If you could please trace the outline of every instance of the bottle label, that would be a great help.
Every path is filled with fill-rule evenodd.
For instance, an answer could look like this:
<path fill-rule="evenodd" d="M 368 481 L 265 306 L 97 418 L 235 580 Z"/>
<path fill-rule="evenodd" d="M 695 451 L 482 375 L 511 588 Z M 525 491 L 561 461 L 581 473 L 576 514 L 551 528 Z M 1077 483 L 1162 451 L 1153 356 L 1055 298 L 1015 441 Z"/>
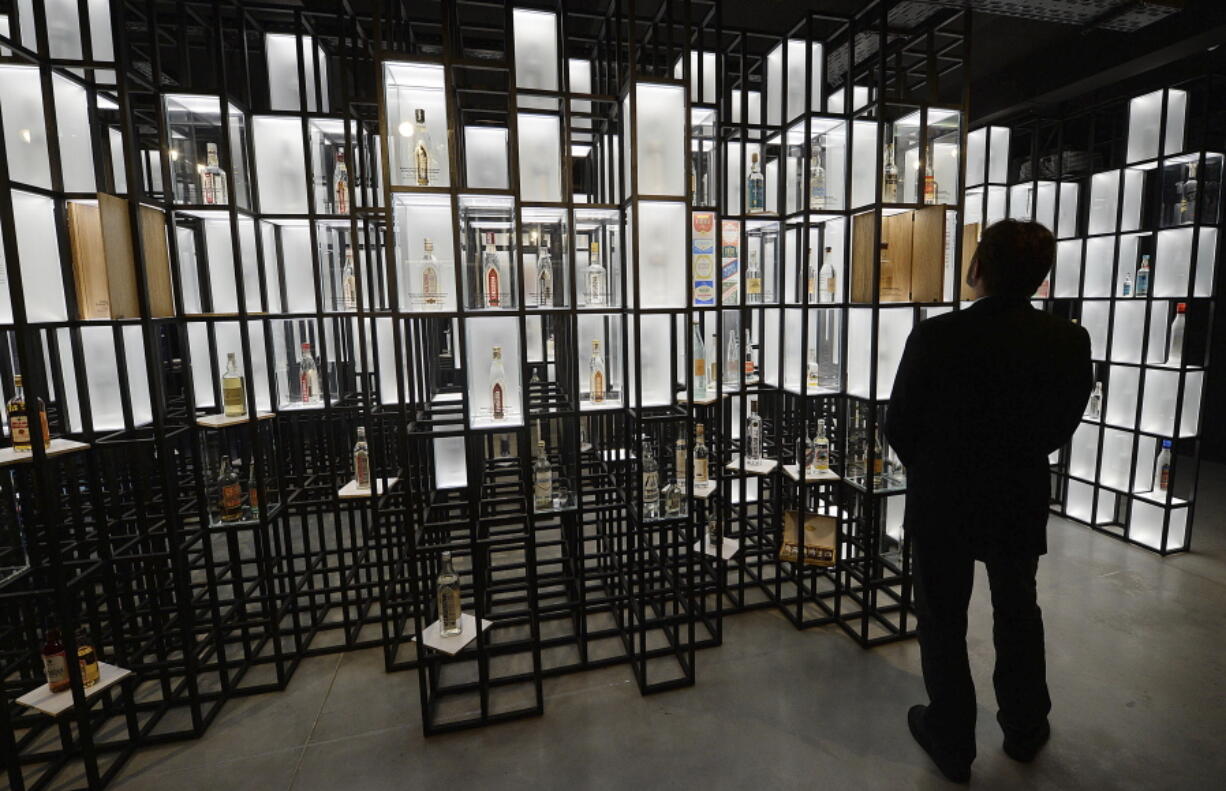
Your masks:
<path fill-rule="evenodd" d="M 422 281 L 423 293 L 426 303 L 433 304 L 437 301 L 438 289 L 438 277 L 436 269 L 432 266 L 428 266 L 423 270 Z"/>
<path fill-rule="evenodd" d="M 603 402 L 605 398 L 605 384 L 603 372 L 597 371 L 592 374 L 591 381 L 591 401 L 598 403 Z"/>
<path fill-rule="evenodd" d="M 343 280 L 343 299 L 346 308 L 356 308 L 356 283 L 353 275 L 346 275 Z"/>
<path fill-rule="evenodd" d="M 454 627 L 459 624 L 461 617 L 461 611 L 459 591 L 452 588 L 440 590 L 438 595 L 439 601 L 439 615 L 444 628 Z"/>
<path fill-rule="evenodd" d="M 335 206 L 337 214 L 345 214 L 349 213 L 348 197 L 347 178 L 337 178 L 336 189 Z"/>
<path fill-rule="evenodd" d="M 503 386 L 500 382 L 493 385 L 491 397 L 491 406 L 494 419 L 500 420 L 504 418 L 504 397 Z"/>
<path fill-rule="evenodd" d="M 694 375 L 696 379 L 701 378 L 705 376 L 705 358 L 699 357 L 694 362 Z"/>
<path fill-rule="evenodd" d="M 313 378 L 310 372 L 304 371 L 300 373 L 300 389 L 301 399 L 303 403 L 308 403 L 313 400 L 314 395 L 313 388 Z"/>
<path fill-rule="evenodd" d="M 643 472 L 643 498 L 645 503 L 653 503 L 658 501 L 658 472 Z"/>
<path fill-rule="evenodd" d="M 429 186 L 429 155 L 424 143 L 418 143 L 414 152 L 416 182 L 418 186 Z"/>
<path fill-rule="evenodd" d="M 747 278 L 746 289 L 748 295 L 760 295 L 762 292 L 762 284 L 760 278 L 750 277 L 752 278 Z"/>
<path fill-rule="evenodd" d="M 12 441 L 15 446 L 27 446 L 31 444 L 28 420 L 28 416 L 24 413 L 9 415 L 10 428 Z"/>
<path fill-rule="evenodd" d="M 537 476 L 534 486 L 534 493 L 536 502 L 538 506 L 551 504 L 552 500 L 552 476 L 551 472 L 540 472 Z"/>
<path fill-rule="evenodd" d="M 1167 491 L 1169 483 L 1169 473 L 1170 469 L 1168 464 L 1163 464 L 1160 471 L 1159 489 L 1162 491 Z"/>
<path fill-rule="evenodd" d="M 675 454 L 675 469 L 676 467 L 675 477 L 678 482 L 684 482 L 686 475 L 686 463 L 687 455 L 685 449 L 678 449 Z"/>
<path fill-rule="evenodd" d="M 694 480 L 696 484 L 701 483 L 706 483 L 708 480 L 708 460 L 704 458 L 694 460 Z"/>
<path fill-rule="evenodd" d="M 254 512 L 258 511 L 261 499 L 258 486 L 252 481 L 248 490 L 248 503 Z"/>
<path fill-rule="evenodd" d="M 359 488 L 370 489 L 371 481 L 369 459 L 367 453 L 355 454 L 355 479 Z"/>
<path fill-rule="evenodd" d="M 241 488 L 238 482 L 221 485 L 220 497 L 223 510 L 233 510 L 241 507 Z"/>
<path fill-rule="evenodd" d="M 241 409 L 245 408 L 245 389 L 241 383 L 237 386 L 223 388 L 223 405 L 226 409 L 231 408 Z"/>
<path fill-rule="evenodd" d="M 488 307 L 500 307 L 500 276 L 497 267 L 491 266 L 487 269 L 486 276 L 486 298 Z"/>
<path fill-rule="evenodd" d="M 693 302 L 697 305 L 714 305 L 716 301 L 715 215 L 711 212 L 694 212 L 692 216 L 692 241 L 691 254 Z"/>
<path fill-rule="evenodd" d="M 68 674 L 65 654 L 61 652 L 49 656 L 45 655 L 43 657 L 44 671 L 47 682 L 53 687 L 63 684 L 67 684 L 68 680 Z"/>

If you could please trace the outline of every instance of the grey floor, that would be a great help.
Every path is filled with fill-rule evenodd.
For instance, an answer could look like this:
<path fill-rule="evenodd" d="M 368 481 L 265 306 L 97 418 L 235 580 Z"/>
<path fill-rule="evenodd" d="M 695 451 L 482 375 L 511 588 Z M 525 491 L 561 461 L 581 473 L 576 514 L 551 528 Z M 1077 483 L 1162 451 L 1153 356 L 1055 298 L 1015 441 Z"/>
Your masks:
<path fill-rule="evenodd" d="M 381 791 L 385 789 L 496 788 L 572 789 L 743 788 L 924 789 L 947 785 L 908 735 L 904 711 L 924 696 L 915 641 L 863 652 L 834 627 L 798 632 L 777 614 L 762 612 L 726 618 L 724 646 L 700 652 L 697 687 L 643 698 L 623 667 L 546 681 L 546 714 L 539 718 L 428 739 L 422 737 L 416 677 L 411 673 L 386 674 L 376 649 L 313 659 L 300 666 L 287 691 L 230 702 L 203 739 L 139 752 L 113 787 L 124 791 L 217 789 Z M 995 789 L 1222 789 L 1226 782 L 1226 575 L 1226 468 L 1207 466 L 1194 533 L 1195 553 L 1165 559 L 1053 518 L 1050 553 L 1040 565 L 1040 587 L 1048 634 L 1049 679 L 1054 702 L 1052 743 L 1035 764 L 1021 767 L 1000 751 L 991 687 L 991 618 L 985 578 L 980 572 L 971 613 L 970 650 L 980 696 L 979 753 L 972 784 Z"/>

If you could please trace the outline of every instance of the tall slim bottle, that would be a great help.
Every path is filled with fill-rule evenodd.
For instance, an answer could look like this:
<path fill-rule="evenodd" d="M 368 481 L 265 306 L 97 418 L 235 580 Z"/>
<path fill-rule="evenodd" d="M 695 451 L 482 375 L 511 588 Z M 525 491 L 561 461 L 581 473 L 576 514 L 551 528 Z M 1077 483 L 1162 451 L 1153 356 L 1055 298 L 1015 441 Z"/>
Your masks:
<path fill-rule="evenodd" d="M 695 486 L 705 484 L 709 481 L 709 452 L 704 439 L 704 425 L 700 423 L 695 426 L 695 445 L 693 453 L 693 474 Z"/>
<path fill-rule="evenodd" d="M 353 451 L 353 462 L 356 486 L 360 491 L 370 491 L 372 480 L 369 449 L 367 444 L 365 428 L 359 425 L 356 430 L 356 441 Z"/>
<path fill-rule="evenodd" d="M 758 402 L 755 400 L 750 402 L 750 414 L 747 420 L 746 435 L 746 460 L 751 463 L 760 461 L 763 455 L 762 438 L 762 423 L 758 411 Z"/>
<path fill-rule="evenodd" d="M 485 299 L 485 308 L 495 308 L 503 306 L 503 275 L 500 259 L 496 249 L 496 238 L 494 232 L 487 232 L 482 257 L 483 284 Z"/>
<path fill-rule="evenodd" d="M 228 203 L 228 193 L 225 172 L 219 167 L 217 144 L 208 142 L 206 149 L 206 164 L 201 171 L 202 203 L 208 205 L 223 205 Z"/>
<path fill-rule="evenodd" d="M 423 244 L 424 249 L 421 268 L 421 286 L 422 300 L 428 308 L 433 308 L 441 304 L 441 299 L 437 261 L 433 253 L 433 241 L 429 238 L 425 238 Z"/>
<path fill-rule="evenodd" d="M 226 369 L 222 376 L 223 412 L 226 417 L 241 417 L 247 414 L 247 407 L 244 377 L 238 370 L 235 353 L 231 352 L 227 354 Z"/>
<path fill-rule="evenodd" d="M 655 457 L 654 449 L 649 442 L 645 442 L 642 447 L 644 456 L 642 462 L 642 494 L 644 513 L 644 518 L 656 518 L 660 516 L 660 497 L 658 464 Z"/>
<path fill-rule="evenodd" d="M 301 404 L 315 404 L 321 400 L 320 384 L 317 366 L 309 342 L 302 342 L 299 361 L 299 383 Z"/>
<path fill-rule="evenodd" d="M 738 385 L 740 372 L 742 368 L 740 349 L 736 331 L 730 328 L 726 346 L 723 367 L 723 379 L 726 384 L 734 388 Z"/>
<path fill-rule="evenodd" d="M 334 201 L 334 210 L 336 214 L 348 214 L 350 210 L 349 199 L 349 177 L 343 149 L 336 152 L 333 179 Z"/>
<path fill-rule="evenodd" d="M 1155 463 L 1155 471 L 1152 489 L 1153 492 L 1166 492 L 1169 487 L 1169 480 L 1171 460 L 1171 449 L 1172 441 L 1165 438 L 1162 442 L 1162 447 Z"/>
<path fill-rule="evenodd" d="M 839 310 L 831 308 L 819 311 L 818 324 L 818 386 L 836 391 L 841 385 L 841 366 L 839 360 L 839 341 L 840 319 Z"/>
<path fill-rule="evenodd" d="M 603 403 L 606 397 L 607 381 L 606 365 L 600 350 L 600 341 L 593 339 L 592 344 L 592 350 L 589 362 L 589 396 L 592 403 Z"/>
<path fill-rule="evenodd" d="M 357 288 L 353 252 L 352 246 L 346 246 L 345 260 L 342 272 L 342 290 L 343 308 L 347 310 L 355 310 L 357 306 Z"/>
<path fill-rule="evenodd" d="M 1150 286 L 1151 272 L 1150 255 L 1145 253 L 1142 257 L 1142 261 L 1137 273 L 1135 281 L 1135 296 L 1141 298 L 1147 297 Z"/>
<path fill-rule="evenodd" d="M 442 567 L 436 581 L 436 590 L 441 637 L 458 637 L 462 632 L 461 605 L 461 589 L 459 577 L 454 568 L 451 552 L 445 550 L 442 554 Z"/>
<path fill-rule="evenodd" d="M 434 156 L 432 142 L 426 124 L 424 108 L 416 108 L 414 112 L 414 131 L 415 144 L 413 154 L 413 160 L 414 176 L 417 186 L 430 186 L 434 164 L 433 160 Z"/>
<path fill-rule="evenodd" d="M 607 279 L 606 270 L 601 262 L 600 253 L 600 246 L 598 241 L 594 240 L 590 242 L 589 253 L 589 261 L 587 275 L 587 305 L 606 305 Z"/>
<path fill-rule="evenodd" d="M 489 374 L 491 390 L 491 411 L 493 419 L 500 420 L 505 419 L 506 379 L 501 346 L 493 346 L 491 352 L 491 361 Z"/>
<path fill-rule="evenodd" d="M 683 488 L 687 486 L 687 445 L 684 433 L 678 437 L 674 447 L 674 477 L 677 486 Z"/>
<path fill-rule="evenodd" d="M 1176 307 L 1176 314 L 1171 323 L 1165 365 L 1178 366 L 1182 364 L 1182 353 L 1184 344 L 1186 303 L 1179 302 Z"/>
<path fill-rule="evenodd" d="M 534 469 L 533 491 L 534 495 L 534 510 L 539 511 L 547 510 L 552 507 L 553 493 L 552 467 L 547 455 L 545 442 L 542 440 L 537 442 L 537 454 Z"/>
<path fill-rule="evenodd" d="M 823 157 L 825 150 L 825 135 L 820 135 L 811 150 L 810 163 L 809 206 L 811 210 L 819 211 L 826 208 L 826 176 L 823 161 Z"/>
<path fill-rule="evenodd" d="M 751 155 L 750 173 L 747 178 L 747 213 L 752 214 L 766 212 L 765 180 L 759 165 L 759 157 L 756 152 Z"/>
<path fill-rule="evenodd" d="M 820 294 L 820 301 L 824 303 L 832 303 L 836 301 L 837 293 L 837 276 L 833 262 L 832 247 L 826 246 L 824 252 L 823 261 L 819 276 Z"/>
<path fill-rule="evenodd" d="M 894 145 L 892 142 L 887 145 L 885 162 L 883 168 L 883 180 L 882 201 L 888 203 L 898 202 L 899 171 L 895 163 Z"/>
<path fill-rule="evenodd" d="M 821 299 L 819 287 L 821 280 L 820 268 L 818 262 L 812 257 L 812 248 L 806 248 L 806 263 L 807 273 L 806 282 L 807 302 L 810 304 L 817 304 Z"/>
<path fill-rule="evenodd" d="M 551 257 L 548 248 L 549 241 L 547 235 L 538 253 L 537 264 L 537 289 L 538 305 L 542 307 L 552 307 L 554 303 L 553 278 L 553 269 Z"/>
<path fill-rule="evenodd" d="M 694 315 L 692 325 L 693 388 L 694 390 L 693 399 L 705 398 L 709 387 L 708 385 L 705 352 L 700 322 L 698 317 Z"/>
<path fill-rule="evenodd" d="M 923 202 L 928 205 L 938 203 L 939 190 L 937 182 L 935 178 L 933 162 L 934 150 L 932 146 L 929 146 L 926 158 L 923 186 Z"/>
<path fill-rule="evenodd" d="M 762 273 L 757 246 L 751 242 L 748 253 L 748 261 L 746 269 L 746 304 L 761 304 L 763 300 L 763 288 Z"/>

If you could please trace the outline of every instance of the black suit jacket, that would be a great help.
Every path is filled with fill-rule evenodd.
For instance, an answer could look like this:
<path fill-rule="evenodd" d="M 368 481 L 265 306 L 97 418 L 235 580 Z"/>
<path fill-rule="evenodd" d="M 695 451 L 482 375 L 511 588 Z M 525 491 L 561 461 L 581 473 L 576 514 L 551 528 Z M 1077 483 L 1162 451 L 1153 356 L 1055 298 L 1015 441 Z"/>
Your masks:
<path fill-rule="evenodd" d="M 1071 439 L 1094 383 L 1088 334 L 1083 328 L 1032 307 L 1026 299 L 987 296 L 965 309 L 920 322 L 909 336 L 895 381 L 885 425 L 887 438 L 907 470 L 906 525 L 914 537 L 961 543 L 982 559 L 998 553 L 1045 553 L 1050 480 L 1048 455 Z"/>

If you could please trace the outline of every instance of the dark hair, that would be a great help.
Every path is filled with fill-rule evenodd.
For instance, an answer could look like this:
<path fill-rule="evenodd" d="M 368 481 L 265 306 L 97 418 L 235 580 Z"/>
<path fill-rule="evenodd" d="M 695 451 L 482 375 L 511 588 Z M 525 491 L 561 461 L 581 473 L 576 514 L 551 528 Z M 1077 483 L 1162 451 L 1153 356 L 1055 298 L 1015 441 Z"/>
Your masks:
<path fill-rule="evenodd" d="M 983 231 L 975 255 L 979 262 L 979 274 L 986 293 L 993 295 L 1029 297 L 1035 293 L 1054 264 L 1056 246 L 1052 232 L 1037 222 L 1005 219 L 993 223 Z"/>

